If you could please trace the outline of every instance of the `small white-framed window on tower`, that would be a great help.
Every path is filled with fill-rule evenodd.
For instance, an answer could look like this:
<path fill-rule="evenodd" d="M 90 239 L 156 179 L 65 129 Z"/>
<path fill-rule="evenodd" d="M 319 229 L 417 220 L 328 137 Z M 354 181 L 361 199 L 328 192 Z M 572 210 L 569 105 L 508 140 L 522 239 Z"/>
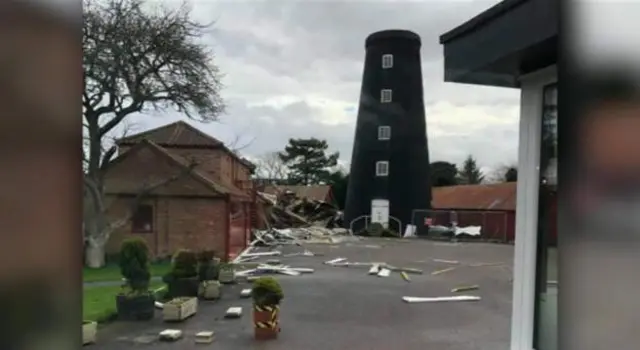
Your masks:
<path fill-rule="evenodd" d="M 389 126 L 379 126 L 378 129 L 378 140 L 389 140 L 391 136 L 391 127 Z"/>
<path fill-rule="evenodd" d="M 388 103 L 392 102 L 392 90 L 390 89 L 382 89 L 381 92 L 381 103 Z"/>
<path fill-rule="evenodd" d="M 388 69 L 393 67 L 393 55 L 391 54 L 386 54 L 382 55 L 382 68 L 384 69 Z"/>
<path fill-rule="evenodd" d="M 380 161 L 376 162 L 376 167 L 375 172 L 376 170 L 376 176 L 383 177 L 384 177 L 388 176 L 389 172 L 389 162 L 387 161 Z"/>

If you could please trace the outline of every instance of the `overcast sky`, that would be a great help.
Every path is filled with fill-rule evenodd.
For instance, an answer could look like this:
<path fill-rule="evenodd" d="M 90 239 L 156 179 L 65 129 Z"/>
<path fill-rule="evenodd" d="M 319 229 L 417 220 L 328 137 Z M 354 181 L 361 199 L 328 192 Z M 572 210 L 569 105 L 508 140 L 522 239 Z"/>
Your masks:
<path fill-rule="evenodd" d="M 253 158 L 268 152 L 282 150 L 289 138 L 315 137 L 326 139 L 332 149 L 340 152 L 342 164 L 348 164 L 351 154 L 364 59 L 364 40 L 371 32 L 387 29 L 406 29 L 414 31 L 422 37 L 422 61 L 427 127 L 431 161 L 444 160 L 459 164 L 469 154 L 475 156 L 482 167 L 488 168 L 514 163 L 517 159 L 519 91 L 515 89 L 494 88 L 443 82 L 443 54 L 438 39 L 440 35 L 493 5 L 499 1 L 460 1 L 452 0 L 408 2 L 404 1 L 315 1 L 311 0 L 227 1 L 202 0 L 193 2 L 193 16 L 200 21 L 217 21 L 205 40 L 214 49 L 217 64 L 225 74 L 223 95 L 228 106 L 227 112 L 218 123 L 194 125 L 220 140 L 244 145 L 251 142 L 241 153 Z M 183 118 L 177 112 L 159 116 L 136 118 L 136 131 L 151 128 Z M 161 3 L 178 5 L 179 1 L 166 0 Z"/>

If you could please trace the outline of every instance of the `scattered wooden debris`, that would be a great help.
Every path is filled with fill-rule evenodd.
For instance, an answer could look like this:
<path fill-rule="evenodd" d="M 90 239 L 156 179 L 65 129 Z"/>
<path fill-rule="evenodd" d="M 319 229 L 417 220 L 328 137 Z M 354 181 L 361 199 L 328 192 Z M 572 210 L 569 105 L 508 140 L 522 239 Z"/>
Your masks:
<path fill-rule="evenodd" d="M 231 307 L 229 308 L 228 308 L 225 314 L 225 318 L 240 318 L 242 315 L 242 307 Z"/>
<path fill-rule="evenodd" d="M 454 288 L 450 291 L 453 293 L 470 291 L 477 290 L 479 289 L 479 285 L 471 285 L 469 286 L 462 286 Z"/>
<path fill-rule="evenodd" d="M 213 342 L 214 338 L 214 332 L 212 331 L 202 331 L 195 334 L 195 343 L 200 344 L 209 344 Z"/>
<path fill-rule="evenodd" d="M 159 333 L 159 340 L 164 341 L 175 341 L 181 338 L 183 334 L 184 333 L 180 330 L 174 329 L 165 329 Z"/>
<path fill-rule="evenodd" d="M 325 262 L 325 264 L 330 265 L 334 265 L 338 263 L 345 262 L 346 262 L 347 259 L 345 258 L 336 258 Z"/>
<path fill-rule="evenodd" d="M 391 272 L 392 271 L 386 268 L 381 268 L 377 275 L 379 277 L 388 277 L 390 274 Z"/>
<path fill-rule="evenodd" d="M 452 271 L 456 269 L 455 267 L 449 267 L 451 268 L 447 268 L 440 270 L 439 270 L 432 272 L 432 275 L 437 275 Z"/>
<path fill-rule="evenodd" d="M 496 262 L 498 263 L 477 263 L 471 264 L 468 266 L 473 267 L 484 267 L 497 266 L 501 266 L 505 264 L 501 262 Z"/>
<path fill-rule="evenodd" d="M 289 267 L 288 269 L 290 270 L 299 272 L 303 274 L 313 273 L 315 270 L 312 268 L 293 268 Z"/>
<path fill-rule="evenodd" d="M 275 256 L 279 256 L 282 254 L 281 251 L 274 250 L 274 251 L 259 252 L 251 253 L 247 253 L 243 255 L 243 258 L 248 257 L 256 257 Z"/>
<path fill-rule="evenodd" d="M 386 264 L 385 263 L 385 267 L 395 272 L 403 272 L 415 274 L 423 274 L 423 271 L 419 269 L 415 268 L 402 267 L 398 267 Z"/>
<path fill-rule="evenodd" d="M 258 191 L 258 196 L 264 198 L 269 205 L 265 210 L 266 223 L 268 227 L 279 228 L 286 228 L 306 226 L 313 224 L 324 227 L 332 228 L 341 226 L 342 220 L 342 214 L 337 207 L 326 202 L 304 197 L 298 197 L 296 193 L 286 189 L 276 188 L 277 193 L 269 194 Z"/>
<path fill-rule="evenodd" d="M 463 296 L 457 296 L 435 297 L 415 297 L 405 296 L 401 299 L 405 302 L 410 303 L 418 303 L 437 302 L 441 302 L 464 301 L 478 301 L 482 299 L 478 296 L 461 295 Z"/>
<path fill-rule="evenodd" d="M 407 282 L 410 282 L 411 281 L 407 273 L 403 271 L 404 272 L 400 272 L 401 277 Z"/>
<path fill-rule="evenodd" d="M 459 261 L 451 260 L 437 259 L 433 259 L 434 262 L 450 264 L 452 264 L 456 265 L 460 263 Z"/>

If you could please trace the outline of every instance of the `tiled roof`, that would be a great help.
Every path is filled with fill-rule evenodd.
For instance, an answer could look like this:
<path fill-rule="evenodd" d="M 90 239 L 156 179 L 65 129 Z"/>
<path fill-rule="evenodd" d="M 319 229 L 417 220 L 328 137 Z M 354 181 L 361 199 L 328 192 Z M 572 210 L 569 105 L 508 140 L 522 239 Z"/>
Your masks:
<path fill-rule="evenodd" d="M 331 192 L 331 185 L 311 185 L 307 186 L 301 185 L 297 185 L 275 186 L 270 185 L 266 186 L 263 192 L 270 194 L 276 194 L 282 191 L 291 191 L 295 193 L 297 197 L 303 198 L 307 198 L 321 201 L 325 201 L 328 197 Z"/>
<path fill-rule="evenodd" d="M 516 210 L 516 194 L 517 182 L 510 182 L 508 183 L 472 185 L 464 185 L 440 187 L 434 187 L 432 190 L 432 207 L 435 209 L 461 209 L 484 210 Z"/>
<path fill-rule="evenodd" d="M 180 146 L 203 147 L 218 147 L 224 144 L 222 142 L 212 137 L 183 121 L 178 121 L 173 123 L 153 129 L 145 131 L 144 132 L 119 139 L 116 143 L 123 144 L 134 144 L 146 139 L 160 146 Z"/>
<path fill-rule="evenodd" d="M 180 156 L 175 154 L 151 141 L 147 139 L 144 139 L 138 143 L 130 150 L 124 153 L 114 160 L 114 162 L 118 162 L 134 153 L 136 149 L 140 149 L 144 147 L 148 147 L 155 152 L 155 153 L 165 157 L 175 164 L 186 169 L 190 166 L 187 160 Z M 221 194 L 226 194 L 244 198 L 248 198 L 249 196 L 240 190 L 226 186 L 212 179 L 195 169 L 191 169 L 189 175 L 214 191 Z"/>

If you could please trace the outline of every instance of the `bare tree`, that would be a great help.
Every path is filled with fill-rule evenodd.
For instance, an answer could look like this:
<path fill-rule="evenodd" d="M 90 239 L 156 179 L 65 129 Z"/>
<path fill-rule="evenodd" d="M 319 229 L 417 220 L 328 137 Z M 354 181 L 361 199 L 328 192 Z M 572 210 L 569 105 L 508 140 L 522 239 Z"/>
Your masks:
<path fill-rule="evenodd" d="M 287 167 L 284 162 L 280 158 L 278 152 L 270 152 L 266 153 L 259 157 L 255 163 L 256 167 L 256 172 L 260 177 L 272 180 L 286 180 L 288 176 L 288 171 Z"/>
<path fill-rule="evenodd" d="M 130 214 L 121 219 L 109 221 L 106 214 L 104 178 L 117 151 L 116 145 L 110 141 L 110 135 L 132 115 L 174 109 L 192 119 L 204 122 L 215 121 L 225 108 L 220 94 L 220 74 L 212 60 L 213 56 L 200 40 L 208 26 L 191 21 L 189 9 L 184 5 L 176 10 L 159 8 L 155 11 L 145 11 L 143 0 L 120 0 L 84 1 L 83 48 L 84 91 L 82 100 L 85 141 L 83 148 L 85 159 L 84 175 L 85 191 L 84 232 L 90 250 L 101 252 L 111 233 L 129 220 Z M 141 184 L 139 199 L 153 190 L 177 178 L 170 177 L 159 182 Z"/>

